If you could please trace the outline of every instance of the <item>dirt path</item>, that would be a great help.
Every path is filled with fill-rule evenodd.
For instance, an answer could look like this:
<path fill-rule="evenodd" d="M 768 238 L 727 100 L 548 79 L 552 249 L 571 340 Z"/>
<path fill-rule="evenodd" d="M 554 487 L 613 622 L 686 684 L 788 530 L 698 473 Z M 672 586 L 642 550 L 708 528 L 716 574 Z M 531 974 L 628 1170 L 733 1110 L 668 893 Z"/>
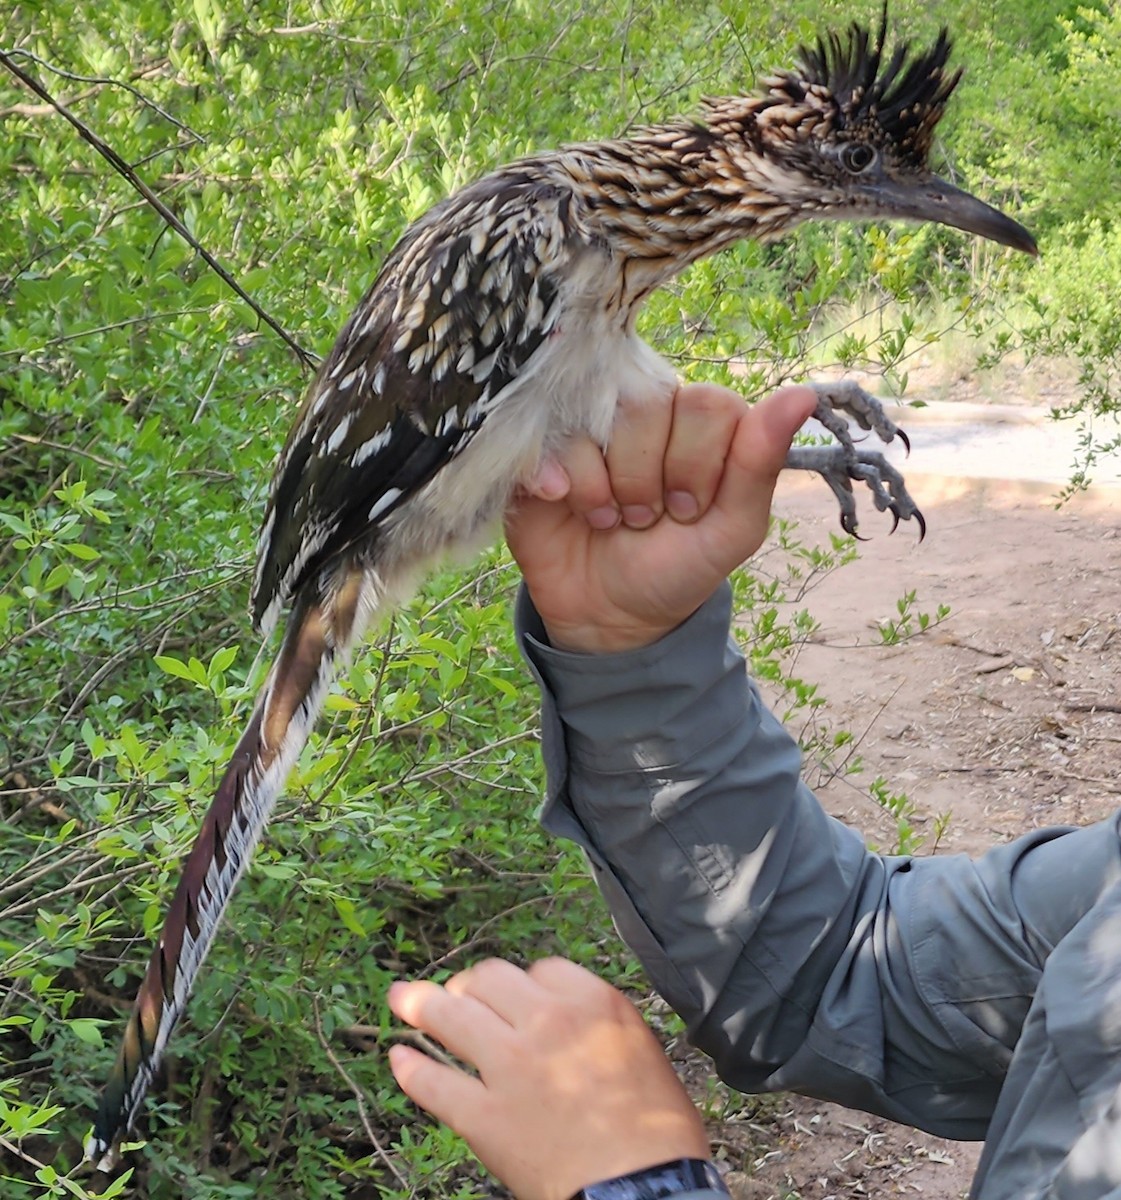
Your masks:
<path fill-rule="evenodd" d="M 1121 490 L 1103 488 L 1057 512 L 1049 505 L 1054 488 L 912 475 L 908 478 L 928 520 L 929 535 L 921 545 L 904 529 L 889 539 L 886 523 L 867 506 L 860 508 L 869 542 L 861 548 L 861 561 L 828 576 L 805 602 L 821 626 L 799 657 L 799 671 L 829 698 L 829 722 L 856 732 L 865 769 L 861 777 L 831 780 L 818 791 L 829 810 L 864 831 L 871 843 L 890 851 L 898 838 L 897 822 L 860 789 L 880 774 L 915 805 L 908 823 L 932 851 L 940 813 L 949 816 L 936 853 L 976 852 L 1037 826 L 1096 821 L 1121 802 Z M 913 1195 L 950 1199 L 966 1194 L 980 1147 L 947 1142 L 823 1103 L 788 1097 L 740 1100 L 709 1084 L 706 1100 L 715 1138 L 730 1163 L 747 1161 L 748 1171 L 731 1177 L 740 1200 L 826 1200 L 831 1197 Z M 825 542 L 836 518 L 820 480 L 782 482 L 777 512 L 798 518 L 805 538 Z M 916 608 L 933 613 L 939 603 L 949 604 L 953 614 L 936 628 L 899 646 L 883 647 L 875 631 L 878 619 L 894 616 L 897 597 L 917 590 Z"/>

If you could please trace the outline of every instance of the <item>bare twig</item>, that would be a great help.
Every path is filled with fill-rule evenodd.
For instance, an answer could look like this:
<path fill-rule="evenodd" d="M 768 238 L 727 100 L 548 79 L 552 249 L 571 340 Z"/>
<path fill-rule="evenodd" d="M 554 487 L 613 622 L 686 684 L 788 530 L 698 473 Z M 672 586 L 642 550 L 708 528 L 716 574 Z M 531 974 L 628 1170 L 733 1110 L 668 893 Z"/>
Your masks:
<path fill-rule="evenodd" d="M 478 926 L 473 937 L 434 960 L 417 973 L 417 978 L 424 978 L 434 971 L 439 969 L 458 957 L 473 950 L 490 939 L 483 936 L 484 932 L 508 916 L 526 907 L 547 901 L 555 901 L 556 897 L 551 891 L 525 899 L 493 915 Z"/>
<path fill-rule="evenodd" d="M 421 782 L 452 771 L 459 766 L 484 754 L 516 742 L 535 739 L 537 735 L 534 730 L 525 730 L 507 736 L 488 744 L 467 752 L 455 759 L 435 766 L 412 775 L 407 774 L 391 783 L 375 787 L 368 794 L 372 796 L 379 796 L 409 784 Z"/>
<path fill-rule="evenodd" d="M 18 349 L 0 351 L 0 358 L 19 356 L 29 356 L 40 353 L 50 347 L 116 330 L 138 325 L 153 323 L 158 320 L 170 320 L 180 316 L 202 314 L 211 310 L 200 307 L 195 307 L 169 312 L 143 315 L 54 337 L 33 348 L 22 347 Z"/>
<path fill-rule="evenodd" d="M 331 780 L 321 793 L 325 798 L 335 789 L 349 768 L 360 746 L 364 745 L 380 701 L 382 687 L 392 650 L 396 629 L 395 614 L 390 617 L 389 624 L 382 639 L 381 660 L 373 689 L 369 699 L 361 728 L 357 736 L 350 739 L 350 745 L 347 752 Z"/>
<path fill-rule="evenodd" d="M 444 1051 L 424 1033 L 419 1030 L 408 1028 L 386 1031 L 382 1036 L 393 1042 L 411 1044 L 415 1046 L 436 1062 L 456 1070 L 462 1070 L 462 1065 Z"/>
<path fill-rule="evenodd" d="M 373 1128 L 367 1112 L 362 1091 L 347 1072 L 331 1047 L 323 1031 L 319 1011 L 318 998 L 313 996 L 313 1010 L 317 1037 L 331 1064 L 352 1093 L 365 1134 L 378 1156 L 403 1189 L 411 1193 L 412 1189 L 406 1179 L 384 1149 Z"/>
<path fill-rule="evenodd" d="M 1012 653 L 1008 649 L 1001 647 L 992 648 L 979 645 L 961 637 L 951 634 L 947 639 L 950 644 L 973 652 L 981 655 L 993 658 L 1002 658 L 1007 657 Z"/>
<path fill-rule="evenodd" d="M 52 64 L 26 49 L 15 49 L 9 52 L 13 57 L 18 56 L 31 60 L 46 70 L 62 78 L 77 82 L 123 88 L 134 96 L 140 103 L 154 111 L 165 120 L 188 135 L 196 143 L 205 145 L 205 138 L 176 118 L 133 85 L 123 80 L 96 76 L 87 76 L 68 71 Z"/>
<path fill-rule="evenodd" d="M 16 433 L 12 435 L 13 439 L 28 445 L 37 445 L 86 458 L 100 466 L 111 469 L 118 465 L 111 461 L 80 447 L 69 446 L 49 439 L 33 435 Z"/>
<path fill-rule="evenodd" d="M 251 308 L 253 312 L 285 342 L 304 366 L 315 369 L 316 359 L 307 351 L 267 312 L 245 290 L 228 270 L 197 240 L 180 219 L 152 190 L 127 162 L 86 124 L 59 101 L 37 80 L 15 63 L 12 51 L 0 49 L 0 64 L 43 100 L 50 104 L 77 132 L 79 136 L 97 151 L 144 199 L 177 234 L 192 247 L 214 272 Z"/>

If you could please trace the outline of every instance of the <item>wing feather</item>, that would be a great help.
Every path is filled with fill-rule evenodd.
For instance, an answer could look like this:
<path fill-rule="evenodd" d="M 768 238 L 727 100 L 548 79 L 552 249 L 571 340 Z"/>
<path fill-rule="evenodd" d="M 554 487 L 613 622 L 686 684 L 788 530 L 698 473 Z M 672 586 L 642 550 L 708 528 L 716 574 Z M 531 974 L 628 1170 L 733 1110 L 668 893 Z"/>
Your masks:
<path fill-rule="evenodd" d="M 515 167 L 488 177 L 434 208 L 406 232 L 338 338 L 312 384 L 277 466 L 262 530 L 251 606 L 255 623 L 269 630 L 303 580 L 361 541 L 367 554 L 376 555 L 378 526 L 470 442 L 491 409 L 557 324 L 559 283 L 574 247 L 568 215 L 573 196 L 567 188 Z"/>

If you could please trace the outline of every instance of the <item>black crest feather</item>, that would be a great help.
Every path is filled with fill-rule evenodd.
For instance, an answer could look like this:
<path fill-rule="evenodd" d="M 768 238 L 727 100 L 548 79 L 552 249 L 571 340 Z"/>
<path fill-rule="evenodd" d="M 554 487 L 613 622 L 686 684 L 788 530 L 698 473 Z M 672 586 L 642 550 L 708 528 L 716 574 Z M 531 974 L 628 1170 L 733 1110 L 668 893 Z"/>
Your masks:
<path fill-rule="evenodd" d="M 889 57 L 884 56 L 888 14 L 885 6 L 874 38 L 870 28 L 854 22 L 844 35 L 833 31 L 818 40 L 815 46 L 799 48 L 800 71 L 785 73 L 779 78 L 795 99 L 812 89 L 827 91 L 835 104 L 835 127 L 867 136 L 877 134 L 891 143 L 899 157 L 921 165 L 928 155 L 934 130 L 961 75 L 961 71 L 946 72 L 952 44 L 947 30 L 943 27 L 931 49 L 911 57 L 911 45 L 905 41 L 897 45 Z"/>

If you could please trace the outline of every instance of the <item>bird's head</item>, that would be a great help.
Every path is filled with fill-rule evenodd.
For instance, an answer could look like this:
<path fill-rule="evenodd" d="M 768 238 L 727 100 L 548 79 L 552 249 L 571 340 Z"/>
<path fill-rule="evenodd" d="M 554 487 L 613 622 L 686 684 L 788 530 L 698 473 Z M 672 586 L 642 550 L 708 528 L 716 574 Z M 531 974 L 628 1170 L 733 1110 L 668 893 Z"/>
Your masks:
<path fill-rule="evenodd" d="M 749 98 L 709 100 L 705 125 L 722 138 L 733 167 L 738 143 L 744 158 L 744 173 L 754 185 L 766 188 L 785 210 L 774 223 L 776 233 L 803 219 L 904 219 L 942 223 L 1035 255 L 1036 241 L 1026 229 L 997 210 L 933 174 L 927 165 L 935 130 L 962 71 L 946 71 L 952 43 L 944 29 L 929 51 L 912 56 L 905 42 L 885 58 L 886 8 L 876 36 L 855 22 L 844 37 L 832 32 L 813 48 L 801 47 L 798 68 L 777 73 L 763 81 L 764 93 Z"/>

